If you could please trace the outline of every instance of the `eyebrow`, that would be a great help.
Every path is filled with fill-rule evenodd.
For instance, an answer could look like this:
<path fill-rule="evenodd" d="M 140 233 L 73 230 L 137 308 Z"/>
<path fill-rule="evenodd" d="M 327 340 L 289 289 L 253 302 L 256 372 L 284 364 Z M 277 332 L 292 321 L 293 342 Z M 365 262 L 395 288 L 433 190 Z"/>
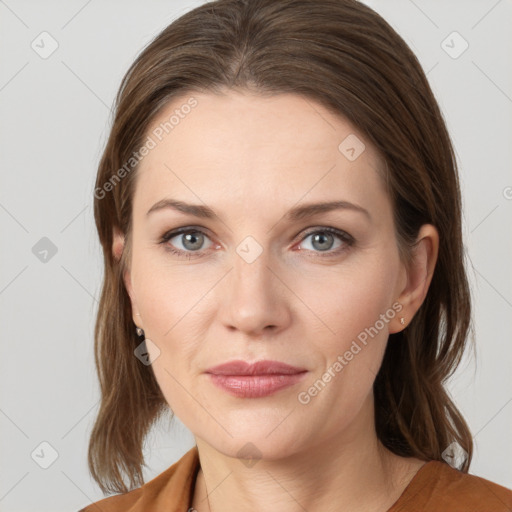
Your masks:
<path fill-rule="evenodd" d="M 284 217 L 287 221 L 299 221 L 319 214 L 337 210 L 350 210 L 362 213 L 371 221 L 372 217 L 368 211 L 362 207 L 347 201 L 342 200 L 316 203 L 311 203 L 295 207 L 288 211 Z M 189 204 L 175 199 L 166 198 L 159 201 L 152 206 L 147 212 L 147 216 L 154 212 L 166 209 L 170 209 L 197 217 L 208 219 L 219 219 L 218 215 L 210 208 L 204 205 Z"/>

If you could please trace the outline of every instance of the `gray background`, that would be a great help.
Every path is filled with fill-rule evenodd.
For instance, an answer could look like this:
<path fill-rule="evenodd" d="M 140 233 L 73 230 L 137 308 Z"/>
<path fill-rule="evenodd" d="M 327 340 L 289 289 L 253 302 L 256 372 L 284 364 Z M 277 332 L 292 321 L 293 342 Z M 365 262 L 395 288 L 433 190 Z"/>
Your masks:
<path fill-rule="evenodd" d="M 99 397 L 93 361 L 93 327 L 102 274 L 101 254 L 92 216 L 93 191 L 96 168 L 109 128 L 112 100 L 125 71 L 143 46 L 172 20 L 202 1 L 119 1 L 77 0 L 65 2 L 0 0 L 0 220 L 1 232 L 0 271 L 0 330 L 2 338 L 0 360 L 0 511 L 72 511 L 104 497 L 88 474 L 86 463 L 87 444 Z M 464 230 L 474 302 L 477 343 L 477 364 L 468 355 L 448 387 L 467 420 L 474 434 L 475 452 L 470 472 L 512 488 L 512 373 L 510 369 L 512 349 L 512 300 L 510 219 L 512 211 L 512 70 L 511 1 L 372 0 L 366 3 L 382 14 L 410 45 L 422 63 L 445 116 L 457 152 L 464 195 Z M 172 430 L 157 427 L 148 440 L 146 481 L 166 469 L 194 445 L 193 436 L 177 419 Z M 59 47 L 45 59 L 40 54 L 51 49 L 54 40 Z M 466 40 L 469 46 L 460 56 Z"/>

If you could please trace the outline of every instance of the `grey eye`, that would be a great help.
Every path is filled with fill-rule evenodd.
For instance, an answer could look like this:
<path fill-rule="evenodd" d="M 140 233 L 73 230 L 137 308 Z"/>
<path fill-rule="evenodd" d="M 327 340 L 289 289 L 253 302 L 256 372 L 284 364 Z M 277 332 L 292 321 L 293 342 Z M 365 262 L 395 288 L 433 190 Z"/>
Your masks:
<path fill-rule="evenodd" d="M 192 251 L 192 252 L 201 250 L 204 248 L 203 246 L 206 239 L 205 235 L 199 231 L 190 231 L 185 233 L 181 233 L 169 239 L 169 241 L 176 239 L 182 244 L 182 247 L 176 247 L 180 250 L 188 251 Z M 174 241 L 172 245 L 176 245 Z"/>

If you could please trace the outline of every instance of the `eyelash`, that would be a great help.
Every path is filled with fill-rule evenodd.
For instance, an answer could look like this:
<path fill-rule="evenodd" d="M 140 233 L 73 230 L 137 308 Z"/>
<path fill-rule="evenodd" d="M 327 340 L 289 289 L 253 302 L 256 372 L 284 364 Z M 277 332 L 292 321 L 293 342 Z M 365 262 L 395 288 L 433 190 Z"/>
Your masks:
<path fill-rule="evenodd" d="M 356 241 L 352 236 L 345 232 L 331 227 L 320 227 L 306 232 L 300 242 L 302 242 L 311 235 L 319 233 L 330 233 L 337 236 L 345 245 L 337 249 L 323 253 L 318 251 L 310 251 L 317 253 L 317 256 L 325 258 L 335 257 L 347 251 L 353 246 Z M 160 242 L 158 243 L 164 245 L 165 250 L 175 255 L 189 259 L 203 256 L 202 251 L 183 251 L 174 247 L 166 243 L 171 239 L 180 234 L 199 233 L 208 236 L 203 230 L 192 226 L 189 226 L 166 232 L 161 238 Z"/>

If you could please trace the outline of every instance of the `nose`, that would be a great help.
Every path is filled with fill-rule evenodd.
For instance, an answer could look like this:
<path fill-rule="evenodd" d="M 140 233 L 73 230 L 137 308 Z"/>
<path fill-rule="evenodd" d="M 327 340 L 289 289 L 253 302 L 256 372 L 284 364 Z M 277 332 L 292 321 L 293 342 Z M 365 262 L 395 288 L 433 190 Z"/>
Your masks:
<path fill-rule="evenodd" d="M 226 278 L 222 288 L 220 300 L 220 309 L 221 321 L 230 330 L 236 330 L 251 336 L 261 336 L 270 331 L 274 333 L 283 329 L 289 324 L 291 317 L 289 305 L 290 291 L 287 287 L 283 268 L 269 257 L 270 250 L 265 249 L 252 261 L 235 254 L 233 260 L 233 268 Z"/>

